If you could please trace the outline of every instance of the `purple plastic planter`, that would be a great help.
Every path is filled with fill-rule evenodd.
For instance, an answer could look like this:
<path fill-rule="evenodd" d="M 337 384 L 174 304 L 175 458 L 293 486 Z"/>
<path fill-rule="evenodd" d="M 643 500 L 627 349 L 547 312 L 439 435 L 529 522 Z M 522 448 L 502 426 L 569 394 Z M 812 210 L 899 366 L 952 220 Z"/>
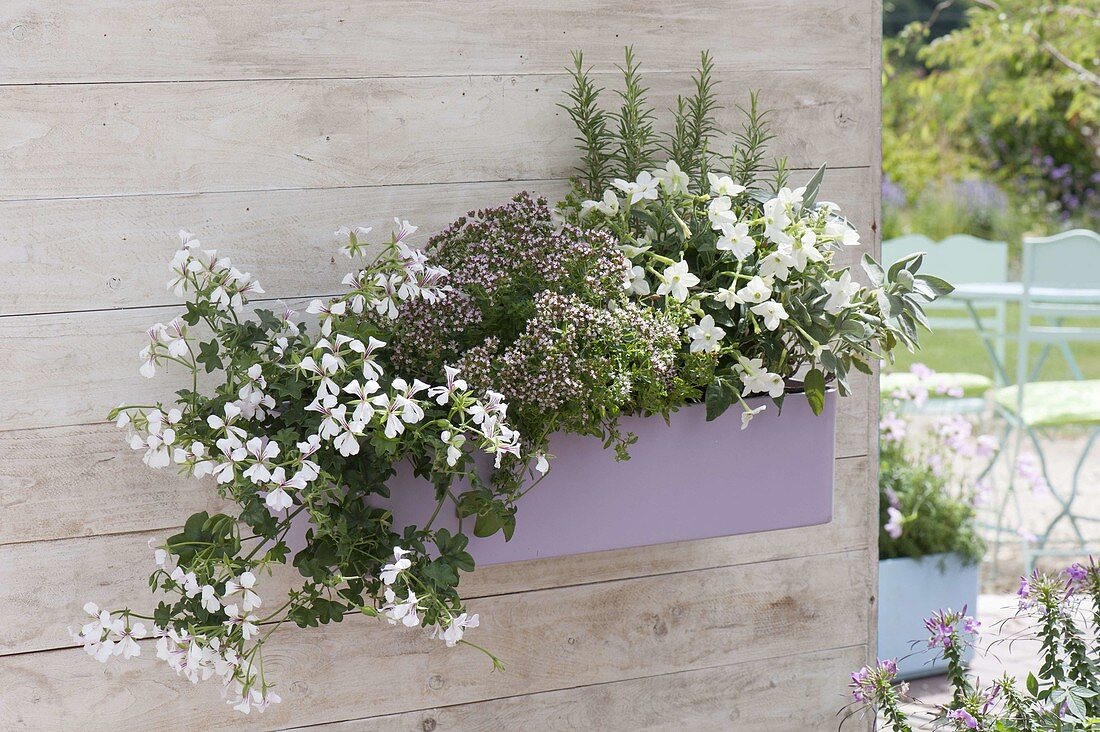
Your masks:
<path fill-rule="evenodd" d="M 836 394 L 829 392 L 822 415 L 814 416 L 802 394 L 789 395 L 781 415 L 773 404 L 756 416 L 746 430 L 740 430 L 741 409 L 734 407 L 716 421 L 706 422 L 704 405 L 691 405 L 673 414 L 669 426 L 660 417 L 623 419 L 620 427 L 639 436 L 628 461 L 616 462 L 613 450 L 604 450 L 599 439 L 562 434 L 551 437 L 550 451 L 556 458 L 547 477 L 518 502 L 516 531 L 507 543 L 500 533 L 484 539 L 472 536 L 472 518 L 464 521 L 470 553 L 478 565 L 484 565 L 821 524 L 831 521 L 832 511 Z M 393 511 L 396 531 L 412 523 L 423 525 L 436 506 L 432 484 L 413 476 L 406 466 L 389 483 L 392 498 L 383 504 Z M 449 501 L 432 527 L 459 528 Z"/>

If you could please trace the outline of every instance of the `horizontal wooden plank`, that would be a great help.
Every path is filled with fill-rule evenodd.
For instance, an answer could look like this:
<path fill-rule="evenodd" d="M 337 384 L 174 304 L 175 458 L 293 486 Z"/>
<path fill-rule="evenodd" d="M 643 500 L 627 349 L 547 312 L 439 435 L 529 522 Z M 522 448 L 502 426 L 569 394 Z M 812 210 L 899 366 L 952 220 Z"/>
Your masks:
<path fill-rule="evenodd" d="M 360 617 L 326 629 L 278 631 L 267 647 L 265 675 L 280 681 L 283 704 L 247 719 L 230 711 L 220 700 L 216 683 L 194 686 L 170 673 L 153 659 L 149 642 L 141 658 L 101 667 L 78 648 L 0 658 L 0 688 L 6 689 L 0 708 L 0 729 L 65 729 L 79 722 L 82 729 L 269 729 L 351 719 L 742 663 L 865 643 L 870 589 L 865 583 L 867 550 L 852 552 L 553 589 L 485 598 L 471 605 L 484 619 L 476 639 L 511 665 L 507 673 L 489 674 L 487 661 L 470 648 L 449 649 L 418 634 Z"/>
<path fill-rule="evenodd" d="M 555 178 L 567 177 L 576 160 L 572 122 L 559 107 L 569 77 L 556 75 L 427 77 L 407 79 L 327 80 L 35 86 L 0 86 L 0 199 L 245 190 Z M 867 71 L 827 67 L 798 71 L 729 72 L 721 101 L 727 106 L 716 115 L 722 129 L 740 129 L 741 117 L 733 105 L 745 102 L 749 89 L 761 89 L 761 104 L 775 110 L 777 153 L 789 155 L 793 167 L 814 167 L 823 162 L 842 167 L 869 165 L 877 130 L 861 104 L 878 80 Z M 691 86 L 686 72 L 651 73 L 649 98 L 657 109 L 667 108 Z"/>
<path fill-rule="evenodd" d="M 736 730 L 740 732 L 775 732 L 779 730 L 832 730 L 837 724 L 837 711 L 846 701 L 846 683 L 851 672 L 866 663 L 864 645 L 799 654 L 789 657 L 529 695 L 307 727 L 332 732 L 453 732 L 461 730 L 501 731 L 523 729 L 569 732 L 580 730 L 643 730 L 650 732 L 696 730 Z M 859 730 L 856 719 L 844 729 Z"/>
<path fill-rule="evenodd" d="M 48 0 L 13 0 L 0 8 L 0 78 L 6 83 L 82 82 L 309 77 L 408 76 L 555 72 L 568 62 L 567 49 L 583 49 L 592 62 L 606 68 L 621 59 L 623 44 L 632 43 L 652 68 L 685 68 L 694 63 L 699 49 L 712 48 L 719 63 L 745 68 L 818 68 L 854 61 L 870 63 L 869 45 L 877 18 L 859 0 L 670 0 L 555 0 L 482 0 L 478 2 L 441 3 L 430 0 L 373 0 L 369 3 L 240 2 L 232 0 L 141 1 L 101 0 L 93 4 Z M 783 33 L 776 33 L 775 18 L 783 18 Z"/>
<path fill-rule="evenodd" d="M 145 495 L 136 491 L 113 496 L 102 491 L 91 496 L 76 489 L 70 500 L 94 517 L 95 527 L 125 528 L 132 514 L 136 525 L 148 521 L 135 533 L 0 545 L 0 606 L 8 610 L 0 615 L 0 653 L 22 653 L 63 646 L 68 642 L 64 630 L 74 619 L 84 601 L 93 600 L 105 607 L 138 607 L 149 603 L 147 579 L 153 568 L 150 540 L 162 542 L 189 513 L 173 508 L 185 498 L 175 498 L 163 509 L 154 501 L 160 490 Z M 463 578 L 462 593 L 466 597 L 519 592 L 581 582 L 591 582 L 787 558 L 804 554 L 867 547 L 868 539 L 863 508 L 872 489 L 867 457 L 837 460 L 834 519 L 827 525 L 666 545 L 628 549 L 484 567 Z M 295 579 L 292 569 L 264 581 L 263 595 L 280 598 Z M 205 490 L 182 494 L 194 499 L 193 511 L 202 508 L 213 493 L 212 485 L 189 481 Z M 74 510 L 64 511 L 70 523 L 85 528 Z M 121 503 L 131 499 L 140 513 L 130 514 Z M 146 473 L 151 483 L 161 481 L 161 476 Z M 30 527 L 29 521 L 17 519 L 16 527 Z M 48 521 L 48 511 L 39 510 L 37 515 Z M 124 520 L 111 524 L 113 514 Z M 16 515 L 26 509 L 16 505 Z M 96 498 L 107 507 L 97 507 Z M 124 487 L 130 480 L 120 479 Z"/>
<path fill-rule="evenodd" d="M 0 298 L 0 315 L 60 312 L 133 306 L 169 305 L 178 302 L 165 287 L 168 258 L 178 246 L 177 232 L 182 226 L 258 276 L 269 297 L 289 297 L 332 290 L 348 268 L 348 260 L 335 251 L 332 233 L 341 224 L 368 223 L 384 238 L 395 215 L 419 225 L 423 235 L 437 231 L 466 210 L 501 203 L 525 188 L 558 201 L 569 188 L 564 180 L 332 189 L 16 201 L 0 202 L 0 262 L 8 276 Z M 840 204 L 865 236 L 870 236 L 873 219 L 870 206 L 872 193 L 869 169 L 842 169 L 828 172 L 822 193 Z M 803 170 L 793 177 L 802 182 L 810 175 Z"/>
<path fill-rule="evenodd" d="M 0 295 L 0 315 L 178 304 L 178 300 L 167 288 L 169 260 L 179 245 L 177 230 L 187 228 L 208 247 L 215 248 L 259 277 L 268 297 L 289 297 L 341 290 L 340 280 L 353 265 L 335 246 L 333 232 L 343 224 L 373 225 L 379 242 L 387 239 L 396 215 L 421 227 L 414 241 L 420 243 L 469 210 L 502 203 L 523 189 L 559 200 L 569 190 L 566 180 L 555 180 L 272 191 L 136 196 L 0 202 L 0 219 L 6 223 L 0 234 L 0 257 L 11 283 Z M 838 171 L 838 184 L 851 178 L 851 171 Z"/>

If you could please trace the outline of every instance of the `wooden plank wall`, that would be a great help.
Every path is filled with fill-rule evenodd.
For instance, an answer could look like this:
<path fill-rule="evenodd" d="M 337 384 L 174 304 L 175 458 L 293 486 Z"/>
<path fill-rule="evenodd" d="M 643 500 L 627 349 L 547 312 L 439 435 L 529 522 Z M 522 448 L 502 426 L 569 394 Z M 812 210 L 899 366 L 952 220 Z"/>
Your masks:
<path fill-rule="evenodd" d="M 722 84 L 725 120 L 754 87 L 776 115 L 778 146 L 804 179 L 820 161 L 831 165 L 827 194 L 853 214 L 869 250 L 875 247 L 879 164 L 879 0 L 375 0 L 359 3 L 289 0 L 10 0 L 0 5 L 0 650 L 0 729 L 269 729 L 323 725 L 342 730 L 822 730 L 835 728 L 848 671 L 872 656 L 875 575 L 874 386 L 868 379 L 842 404 L 837 445 L 836 519 L 827 526 L 486 568 L 463 582 L 484 623 L 477 638 L 508 661 L 508 672 L 490 675 L 485 659 L 470 649 L 448 650 L 416 634 L 357 619 L 318 631 L 287 630 L 271 647 L 268 664 L 286 702 L 262 716 L 242 717 L 220 704 L 216 688 L 192 687 L 156 662 L 148 642 L 140 660 L 100 666 L 69 645 L 66 630 L 87 598 L 112 606 L 144 596 L 151 537 L 163 538 L 186 513 L 216 505 L 209 486 L 146 470 L 102 418 L 118 401 L 170 393 L 174 379 L 140 380 L 135 356 L 147 324 L 172 317 L 172 297 L 162 288 L 177 229 L 185 226 L 257 275 L 272 299 L 333 292 L 342 270 L 329 241 L 336 225 L 403 216 L 431 230 L 472 206 L 498 202 L 521 188 L 559 194 L 574 160 L 571 127 L 559 108 L 569 50 L 581 47 L 609 85 L 624 43 L 636 43 L 655 102 L 664 108 L 685 86 L 700 48 L 713 50 Z M 777 460 L 798 447 L 776 446 Z"/>

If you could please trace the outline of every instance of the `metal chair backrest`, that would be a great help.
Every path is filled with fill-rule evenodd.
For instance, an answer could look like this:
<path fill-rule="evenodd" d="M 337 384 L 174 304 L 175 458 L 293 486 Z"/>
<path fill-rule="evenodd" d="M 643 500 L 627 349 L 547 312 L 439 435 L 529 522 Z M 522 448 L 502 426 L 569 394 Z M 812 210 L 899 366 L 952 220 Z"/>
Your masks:
<path fill-rule="evenodd" d="M 924 235 L 912 234 L 885 241 L 882 245 L 882 259 L 887 266 L 911 254 L 925 252 L 921 271 L 942 278 L 953 284 L 974 283 L 1004 283 L 1009 281 L 1009 259 L 1008 246 L 1003 242 L 985 240 L 968 235 L 953 235 L 937 243 Z M 983 346 L 992 356 L 995 364 L 1003 364 L 1005 357 L 1006 325 L 1006 307 L 1003 302 L 966 305 L 947 299 L 927 304 L 925 308 L 932 330 L 973 330 L 982 340 Z M 998 366 L 993 372 L 997 384 L 1003 384 L 1008 378 Z"/>
<path fill-rule="evenodd" d="M 1085 229 L 1076 229 L 1045 237 L 1027 237 L 1023 238 L 1022 269 L 1023 294 L 1019 325 L 1019 351 L 1017 359 L 1017 383 L 1025 383 L 1036 379 L 1050 350 L 1056 347 L 1060 350 L 1075 378 L 1080 380 L 1085 378 L 1072 353 L 1069 344 L 1075 341 L 1100 341 L 1100 327 L 1085 323 L 1065 323 L 1069 318 L 1095 318 L 1100 315 L 1100 305 L 1093 303 L 1053 302 L 1045 301 L 1041 293 L 1048 289 L 1090 291 L 1100 291 L 1100 234 Z M 1038 363 L 1031 365 L 1029 349 L 1031 343 L 1043 344 Z"/>

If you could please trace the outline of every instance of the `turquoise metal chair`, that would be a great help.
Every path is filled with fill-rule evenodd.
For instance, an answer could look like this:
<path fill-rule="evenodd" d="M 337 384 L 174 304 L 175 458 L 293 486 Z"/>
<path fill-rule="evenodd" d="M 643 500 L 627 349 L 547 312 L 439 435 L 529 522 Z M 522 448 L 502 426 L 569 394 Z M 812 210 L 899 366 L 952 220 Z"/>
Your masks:
<path fill-rule="evenodd" d="M 1018 458 L 1025 441 L 1030 443 L 1038 457 L 1043 476 L 1060 508 L 1059 512 L 1036 538 L 1035 547 L 1024 547 L 1029 570 L 1038 557 L 1044 555 L 1077 555 L 1091 545 L 1082 523 L 1100 521 L 1100 517 L 1084 516 L 1075 511 L 1074 505 L 1080 489 L 1079 480 L 1083 468 L 1100 433 L 1100 379 L 1086 379 L 1072 353 L 1071 342 L 1100 341 L 1100 327 L 1066 323 L 1071 318 L 1100 316 L 1098 304 L 1072 304 L 1044 302 L 1039 295 L 1043 288 L 1100 290 L 1100 234 L 1085 230 L 1073 230 L 1052 236 L 1024 239 L 1022 277 L 1024 290 L 1020 305 L 1016 367 L 1016 384 L 998 389 L 992 394 L 997 410 L 1007 421 L 1015 436 L 1010 454 Z M 1056 487 L 1048 476 L 1041 435 L 1051 428 L 1089 428 L 1090 433 L 1076 464 L 1068 490 Z M 1056 348 L 1063 356 L 1075 379 L 1066 381 L 1036 381 L 1048 356 Z M 1062 523 L 1068 524 L 1073 536 L 1069 550 L 1059 550 L 1051 534 Z M 1003 528 L 1007 499 L 1012 496 L 1019 508 L 1014 485 L 1010 485 L 1000 510 L 998 525 Z M 1032 363 L 1031 354 L 1033 344 L 1041 347 L 1038 358 Z"/>
<path fill-rule="evenodd" d="M 1008 248 L 1005 243 L 985 240 L 967 235 L 951 236 L 937 243 L 924 235 L 914 234 L 888 240 L 882 243 L 882 260 L 889 265 L 919 251 L 925 254 L 922 270 L 953 283 L 1003 283 L 1009 281 Z M 991 303 L 963 304 L 946 299 L 926 304 L 925 308 L 932 330 L 963 330 L 975 332 L 991 355 L 993 364 L 1005 363 L 1006 306 L 1003 302 Z M 920 411 L 928 413 L 983 412 L 986 407 L 984 396 L 992 387 L 1008 383 L 1008 376 L 995 367 L 994 380 L 982 374 L 966 372 L 936 372 L 936 382 L 962 392 L 963 398 L 930 398 Z M 912 386 L 917 377 L 907 373 L 888 373 L 881 376 L 881 393 L 886 394 Z"/>

